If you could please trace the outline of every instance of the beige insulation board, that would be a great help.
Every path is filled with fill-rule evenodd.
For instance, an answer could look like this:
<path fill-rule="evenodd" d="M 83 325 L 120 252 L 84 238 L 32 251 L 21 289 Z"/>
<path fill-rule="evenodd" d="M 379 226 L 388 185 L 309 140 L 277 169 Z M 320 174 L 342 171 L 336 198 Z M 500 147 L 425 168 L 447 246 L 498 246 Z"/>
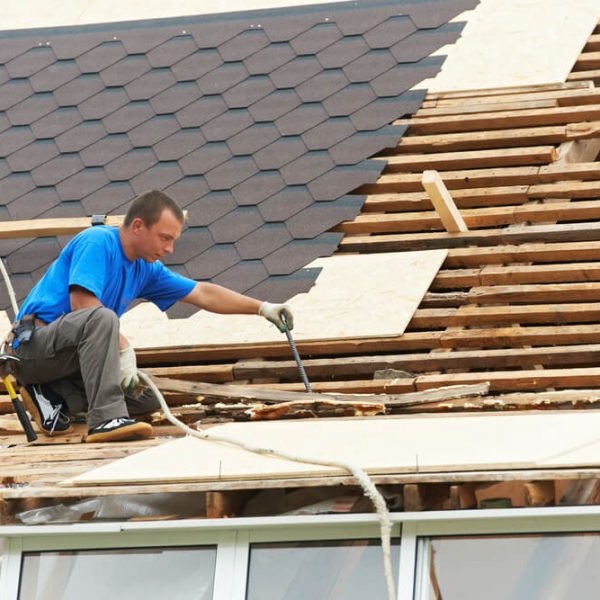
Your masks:
<path fill-rule="evenodd" d="M 299 340 L 321 340 L 401 335 L 405 329 L 446 257 L 447 249 L 432 251 L 333 256 L 312 261 L 307 267 L 322 269 L 313 287 L 306 293 L 296 295 L 288 302 L 294 313 L 294 339 Z M 152 304 L 144 303 L 122 317 L 121 331 L 137 349 L 153 347 L 251 344 L 285 341 L 285 337 L 271 324 L 256 315 L 219 315 L 202 311 L 186 319 L 170 319 Z"/>
<path fill-rule="evenodd" d="M 474 10 L 465 12 L 452 20 L 466 22 L 460 38 L 454 43 L 439 49 L 434 54 L 447 56 L 441 70 L 434 78 L 425 80 L 416 86 L 434 92 L 542 84 L 564 82 L 600 17 L 600 0 L 481 0 Z"/>
<path fill-rule="evenodd" d="M 478 415 L 416 416 L 336 420 L 332 419 L 243 423 L 232 423 L 211 428 L 209 434 L 224 436 L 250 444 L 329 460 L 352 461 L 371 474 L 471 471 L 599 466 L 600 462 L 600 411 L 578 411 L 573 413 L 559 412 Z M 343 473 L 338 469 L 301 463 L 251 453 L 229 444 L 186 437 L 147 450 L 93 470 L 63 482 L 68 485 L 136 484 L 174 482 L 209 482 L 232 480 L 257 480 L 329 475 Z"/>

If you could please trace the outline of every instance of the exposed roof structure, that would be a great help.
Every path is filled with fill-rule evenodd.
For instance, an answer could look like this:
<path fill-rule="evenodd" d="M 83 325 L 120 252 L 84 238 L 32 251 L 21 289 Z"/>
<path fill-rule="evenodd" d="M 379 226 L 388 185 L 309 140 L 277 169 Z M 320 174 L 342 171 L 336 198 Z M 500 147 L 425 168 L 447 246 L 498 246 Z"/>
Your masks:
<path fill-rule="evenodd" d="M 386 397 L 386 414 L 596 407 L 600 401 L 598 378 L 598 270 L 600 230 L 597 221 L 600 96 L 589 81 L 519 88 L 427 95 L 423 107 L 407 122 L 408 132 L 394 151 L 386 152 L 387 167 L 377 182 L 361 189 L 368 196 L 361 214 L 335 228 L 345 234 L 339 252 L 367 252 L 439 247 L 450 247 L 447 260 L 402 337 L 299 344 L 307 371 L 316 392 L 394 394 Z M 287 392 L 302 389 L 295 364 L 289 358 L 289 348 L 284 343 L 259 346 L 175 348 L 140 351 L 139 360 L 156 376 L 191 380 L 162 383 L 172 407 L 186 421 L 244 420 L 252 413 L 257 418 L 283 417 L 353 415 L 352 407 L 302 404 L 283 409 L 264 401 L 269 394 L 279 394 L 280 401 L 289 400 Z M 568 482 L 597 475 L 597 469 L 573 466 L 556 470 L 510 471 L 386 475 L 375 478 L 377 482 L 402 485 L 405 511 L 432 508 L 468 508 L 478 505 L 478 490 L 502 480 L 517 482 L 528 505 L 588 502 L 595 488 Z M 162 443 L 157 439 L 138 443 L 63 447 L 60 460 L 49 461 L 53 449 L 16 448 L 3 453 L 13 481 L 26 486 L 3 489 L 2 497 L 62 497 L 133 492 L 135 487 L 60 488 L 56 482 L 137 450 Z M 447 234 L 418 184 L 422 169 L 439 169 L 470 229 L 464 234 Z M 256 487 L 328 486 L 352 483 L 351 477 L 336 477 L 252 483 Z M 143 487 L 145 491 L 224 491 L 222 482 L 174 483 Z M 243 403 L 222 404 L 228 390 L 193 381 L 246 384 Z M 158 430 L 171 435 L 174 429 L 157 421 Z M 235 494 L 236 482 L 228 482 L 226 493 Z M 62 460 L 69 453 L 81 463 Z M 248 490 L 248 482 L 239 482 L 239 489 Z M 574 73 L 585 63 L 585 52 Z"/>
<path fill-rule="evenodd" d="M 344 3 L 245 13 L 4 33 L 0 46 L 0 211 L 2 218 L 15 220 L 123 213 L 133 196 L 148 189 L 159 188 L 171 194 L 188 212 L 188 226 L 167 264 L 194 279 L 210 280 L 264 299 L 283 300 L 310 287 L 316 274 L 300 269 L 319 256 L 331 255 L 343 235 L 328 229 L 359 214 L 365 196 L 349 194 L 358 186 L 376 181 L 384 163 L 365 160 L 384 148 L 394 147 L 407 127 L 389 123 L 418 109 L 425 92 L 410 88 L 438 72 L 444 57 L 429 54 L 457 38 L 463 25 L 447 21 L 477 3 L 473 0 L 431 1 L 422 2 L 379 0 L 349 6 Z M 2 241 L 0 254 L 6 258 L 19 298 L 23 298 L 66 240 L 47 238 Z"/>

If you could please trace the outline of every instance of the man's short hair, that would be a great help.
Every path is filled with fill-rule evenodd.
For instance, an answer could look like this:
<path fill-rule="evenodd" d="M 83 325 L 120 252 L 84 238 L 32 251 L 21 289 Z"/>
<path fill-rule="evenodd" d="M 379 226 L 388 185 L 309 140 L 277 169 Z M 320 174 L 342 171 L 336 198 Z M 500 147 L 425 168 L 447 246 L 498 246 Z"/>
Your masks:
<path fill-rule="evenodd" d="M 127 228 L 135 218 L 141 218 L 145 226 L 149 228 L 157 222 L 165 209 L 170 211 L 182 225 L 185 222 L 184 213 L 171 197 L 163 192 L 156 190 L 151 190 L 141 194 L 135 198 L 129 208 L 125 217 L 124 224 Z"/>

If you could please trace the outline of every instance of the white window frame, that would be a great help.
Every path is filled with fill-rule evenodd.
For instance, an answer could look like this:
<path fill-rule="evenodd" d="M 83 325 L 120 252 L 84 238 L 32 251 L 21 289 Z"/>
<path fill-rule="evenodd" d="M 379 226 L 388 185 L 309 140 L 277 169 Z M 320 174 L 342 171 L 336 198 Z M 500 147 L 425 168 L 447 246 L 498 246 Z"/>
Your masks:
<path fill-rule="evenodd" d="M 214 600 L 245 600 L 250 548 L 253 543 L 379 538 L 379 526 L 374 514 L 339 515 L 188 520 L 157 522 L 135 522 L 34 526 L 0 526 L 0 537 L 4 539 L 5 546 L 0 574 L 0 599 L 16 600 L 23 552 L 63 550 L 217 545 Z M 489 509 L 392 514 L 393 537 L 401 536 L 399 574 L 397 584 L 397 600 L 416 600 L 415 591 L 428 573 L 422 540 L 436 536 L 533 533 L 600 532 L 600 506 L 510 509 Z"/>

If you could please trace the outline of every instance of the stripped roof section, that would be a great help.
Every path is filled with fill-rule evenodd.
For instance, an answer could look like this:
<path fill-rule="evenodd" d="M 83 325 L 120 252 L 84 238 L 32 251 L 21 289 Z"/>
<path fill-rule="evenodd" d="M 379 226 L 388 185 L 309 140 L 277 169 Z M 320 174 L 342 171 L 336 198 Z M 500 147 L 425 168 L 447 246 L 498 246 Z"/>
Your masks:
<path fill-rule="evenodd" d="M 477 3 L 472 0 L 429 0 L 417 2 L 387 0 L 336 4 L 210 16 L 7 33 L 0 42 L 0 208 L 5 219 L 82 216 L 94 213 L 122 213 L 133 196 L 153 187 L 166 190 L 189 212 L 189 224 L 168 264 L 191 278 L 205 278 L 260 297 L 282 300 L 313 285 L 314 273 L 298 271 L 316 257 L 333 253 L 342 236 L 327 230 L 358 215 L 365 197 L 348 195 L 359 186 L 376 181 L 384 162 L 365 160 L 379 151 L 396 145 L 406 128 L 389 123 L 419 108 L 425 91 L 409 91 L 415 84 L 439 71 L 443 58 L 429 55 L 443 45 L 455 41 L 463 25 L 447 21 Z M 67 240 L 43 241 L 20 240 L 0 241 L 0 253 L 7 261 L 21 298 Z"/>

